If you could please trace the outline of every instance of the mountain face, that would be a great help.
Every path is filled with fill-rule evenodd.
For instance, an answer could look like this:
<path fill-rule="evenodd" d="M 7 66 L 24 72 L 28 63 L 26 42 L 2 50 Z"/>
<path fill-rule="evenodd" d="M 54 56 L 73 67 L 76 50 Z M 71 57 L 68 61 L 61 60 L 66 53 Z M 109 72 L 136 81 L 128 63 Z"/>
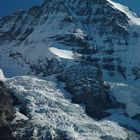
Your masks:
<path fill-rule="evenodd" d="M 72 137 L 68 135 L 69 131 L 62 131 L 63 124 L 65 124 L 63 130 L 71 125 L 65 123 L 74 122 L 67 116 L 71 115 L 81 119 L 83 123 L 83 118 L 87 115 L 97 120 L 104 119 L 114 121 L 127 128 L 136 132 L 140 133 L 140 118 L 140 104 L 139 88 L 140 78 L 140 63 L 139 54 L 140 50 L 139 46 L 140 42 L 140 19 L 126 7 L 108 0 L 49 0 L 45 0 L 42 6 L 37 6 L 33 7 L 27 11 L 20 11 L 4 18 L 0 19 L 0 67 L 4 72 L 7 77 L 20 76 L 24 76 L 6 80 L 5 83 L 8 88 L 13 91 L 21 103 L 19 111 L 24 117 L 18 126 L 13 126 L 17 139 L 29 138 L 31 133 L 37 135 L 42 140 L 44 135 L 49 139 L 62 139 L 62 137 L 70 139 L 92 139 L 97 137 L 97 139 L 120 139 L 131 139 L 130 131 L 124 132 L 125 137 L 111 134 L 109 137 L 108 131 L 102 132 L 102 130 L 107 128 L 99 128 L 97 134 L 102 129 L 100 134 L 96 137 L 92 128 L 95 128 L 94 123 L 87 119 L 83 126 L 72 126 L 73 129 L 82 129 L 73 131 L 79 136 Z M 57 96 L 57 91 L 61 89 L 60 95 L 67 91 L 71 94 L 70 98 L 73 103 L 84 104 L 86 114 L 82 115 L 81 108 L 77 107 L 71 103 L 67 103 L 68 110 L 65 110 L 65 100 L 61 101 Z M 51 85 L 42 81 L 29 77 L 32 75 L 52 81 Z M 84 136 L 86 132 L 92 132 L 91 138 Z M 115 133 L 115 124 L 109 123 L 108 128 L 113 127 Z M 29 133 L 25 131 L 31 128 L 32 126 L 36 127 Z M 54 108 L 57 108 L 59 115 L 55 114 Z M 49 91 L 55 97 L 50 99 Z M 61 118 L 61 111 L 67 113 Z M 91 128 L 87 128 L 87 125 L 92 122 Z M 139 139 L 139 135 L 135 134 L 135 139 Z M 37 120 L 36 115 L 39 119 L 37 123 L 32 123 Z M 52 82 L 58 85 L 52 87 Z M 53 126 L 47 124 L 53 121 Z M 41 106 L 41 102 L 48 107 Z M 53 119 L 49 115 L 54 113 Z M 98 126 L 107 125 L 98 123 Z M 50 88 L 45 92 L 45 87 Z M 74 114 L 77 111 L 81 115 Z M 50 114 L 44 113 L 49 110 Z M 30 75 L 28 78 L 23 75 Z M 73 112 L 69 115 L 69 110 Z M 42 126 L 45 121 L 46 126 Z M 83 129 L 88 129 L 85 133 Z M 77 125 L 76 120 L 73 124 Z M 47 131 L 43 131 L 44 127 Z M 54 106 L 55 103 L 59 106 Z M 29 125 L 22 125 L 24 123 Z M 57 125 L 59 129 L 56 129 Z M 14 128 L 20 128 L 17 130 Z M 43 121 L 39 124 L 42 119 Z M 59 122 L 62 124 L 57 124 Z M 81 136 L 81 131 L 83 132 Z"/>
<path fill-rule="evenodd" d="M 4 55 L 4 59 L 2 55 L 1 58 L 1 66 L 6 72 L 8 76 L 20 74 L 17 70 L 12 73 L 6 71 L 11 66 L 12 69 L 19 67 L 20 73 L 21 74 L 35 73 L 36 74 L 46 75 L 56 73 L 63 71 L 67 62 L 63 62 L 62 58 L 67 61 L 70 59 L 76 60 L 80 58 L 85 59 L 92 63 L 98 64 L 103 71 L 106 80 L 107 77 L 118 80 L 121 79 L 130 80 L 139 79 L 139 62 L 138 58 L 139 52 L 134 50 L 139 50 L 138 46 L 139 40 L 139 19 L 135 17 L 124 7 L 113 3 L 113 2 L 105 0 L 96 0 L 72 1 L 61 0 L 57 1 L 53 0 L 51 1 L 45 1 L 41 7 L 33 7 L 27 11 L 23 11 L 15 13 L 11 16 L 5 17 L 0 20 L 0 36 L 1 50 Z M 56 68 L 49 71 L 46 71 L 53 62 L 57 64 L 53 64 Z M 5 56 L 7 61 L 3 64 L 2 62 L 5 61 Z M 40 64 L 40 68 L 36 66 Z M 46 65 L 44 69 L 44 64 Z M 61 70 L 58 68 L 61 67 Z"/>

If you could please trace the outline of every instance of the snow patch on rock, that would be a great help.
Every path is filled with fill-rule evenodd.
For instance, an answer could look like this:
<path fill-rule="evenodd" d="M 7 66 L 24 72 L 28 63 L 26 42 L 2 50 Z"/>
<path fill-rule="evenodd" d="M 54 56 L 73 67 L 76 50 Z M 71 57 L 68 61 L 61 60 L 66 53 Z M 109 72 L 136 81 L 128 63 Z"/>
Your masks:
<path fill-rule="evenodd" d="M 68 50 L 64 50 L 53 47 L 50 47 L 49 50 L 54 54 L 60 57 L 61 58 L 70 59 L 74 59 L 73 56 L 73 55 L 72 51 Z"/>
<path fill-rule="evenodd" d="M 0 70 L 0 81 L 5 81 L 5 77 L 3 72 L 1 68 Z"/>

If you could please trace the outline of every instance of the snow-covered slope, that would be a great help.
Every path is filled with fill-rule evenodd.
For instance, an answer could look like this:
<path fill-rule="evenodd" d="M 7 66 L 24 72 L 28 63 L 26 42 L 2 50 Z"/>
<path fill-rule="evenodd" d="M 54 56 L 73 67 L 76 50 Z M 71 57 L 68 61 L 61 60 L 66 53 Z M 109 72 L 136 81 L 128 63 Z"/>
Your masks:
<path fill-rule="evenodd" d="M 129 8 L 118 3 L 112 2 L 114 1 L 109 0 L 109 1 L 113 6 L 121 11 L 127 15 L 131 21 L 132 22 L 134 23 L 132 24 L 140 25 L 140 18 L 133 12 L 129 10 Z"/>
<path fill-rule="evenodd" d="M 4 81 L 5 79 L 5 77 L 2 70 L 0 68 L 0 81 Z"/>
<path fill-rule="evenodd" d="M 134 1 L 130 0 L 112 0 L 119 3 L 120 3 L 129 7 L 129 9 L 130 9 L 136 13 L 138 14 L 136 15 L 140 15 L 140 11 L 139 2 L 138 0 L 132 0 Z"/>
<path fill-rule="evenodd" d="M 140 20 L 131 12 L 125 7 L 119 4 L 113 2 L 109 0 L 94 0 L 90 1 L 86 0 L 82 2 L 78 1 L 73 1 L 61 0 L 57 1 L 54 0 L 50 1 L 45 1 L 43 5 L 39 7 L 33 7 L 27 11 L 23 11 L 15 14 L 11 16 L 5 17 L 0 20 L 0 40 L 1 44 L 0 49 L 1 55 L 0 62 L 0 66 L 5 72 L 8 76 L 26 74 L 32 73 L 36 71 L 40 74 L 43 73 L 44 68 L 40 62 L 47 66 L 48 61 L 55 58 L 65 65 L 73 56 L 75 59 L 75 52 L 76 54 L 76 58 L 80 56 L 84 53 L 85 57 L 89 57 L 100 66 L 103 70 L 104 76 L 113 79 L 125 79 L 132 80 L 139 77 L 139 69 L 140 63 L 139 59 L 140 26 Z M 36 70 L 37 65 L 40 65 L 40 70 Z M 9 68 L 11 69 L 9 72 Z"/>

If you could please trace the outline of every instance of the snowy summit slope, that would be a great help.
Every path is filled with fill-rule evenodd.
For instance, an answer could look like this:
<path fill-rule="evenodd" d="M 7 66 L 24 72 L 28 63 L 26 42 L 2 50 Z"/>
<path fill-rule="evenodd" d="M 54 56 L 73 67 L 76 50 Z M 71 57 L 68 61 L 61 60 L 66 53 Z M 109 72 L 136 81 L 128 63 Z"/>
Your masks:
<path fill-rule="evenodd" d="M 42 65 L 47 65 L 49 60 L 55 59 L 59 59 L 64 65 L 70 62 L 69 59 L 75 58 L 75 52 L 80 57 L 83 53 L 87 56 L 91 55 L 90 56 L 93 61 L 98 63 L 98 64 L 103 70 L 105 77 L 110 77 L 110 79 L 114 79 L 119 80 L 125 79 L 132 80 L 139 77 L 139 68 L 140 64 L 139 57 L 140 48 L 139 50 L 140 32 L 140 19 L 125 7 L 109 0 L 92 0 L 90 1 L 86 0 L 82 2 L 78 0 L 74 2 L 74 1 L 61 0 L 57 1 L 54 0 L 50 1 L 45 1 L 42 6 L 38 6 L 32 8 L 27 11 L 23 11 L 15 14 L 11 16 L 5 17 L 0 20 L 0 40 L 1 44 L 0 49 L 1 54 L 0 63 L 0 67 L 5 71 L 6 75 L 10 76 L 17 75 L 23 75 L 31 73 L 43 73 L 44 69 Z M 40 70 L 38 71 L 37 65 L 40 65 Z"/>

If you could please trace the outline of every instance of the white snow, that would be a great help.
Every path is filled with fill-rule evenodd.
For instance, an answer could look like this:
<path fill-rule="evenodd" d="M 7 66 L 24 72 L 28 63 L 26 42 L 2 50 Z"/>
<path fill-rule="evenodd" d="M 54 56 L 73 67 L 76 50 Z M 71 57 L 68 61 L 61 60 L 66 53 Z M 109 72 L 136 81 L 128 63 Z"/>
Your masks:
<path fill-rule="evenodd" d="M 56 55 L 60 57 L 61 58 L 70 59 L 74 59 L 73 54 L 73 52 L 69 50 L 64 50 L 53 47 L 51 47 L 49 48 L 50 52 L 51 52 Z"/>
<path fill-rule="evenodd" d="M 5 77 L 3 72 L 1 68 L 0 70 L 0 81 L 5 81 Z"/>
<path fill-rule="evenodd" d="M 12 124 L 16 124 L 18 121 L 23 120 L 28 120 L 28 119 L 25 115 L 21 114 L 18 110 L 16 110 L 15 117 L 12 122 Z"/>
<path fill-rule="evenodd" d="M 138 18 L 136 14 L 130 11 L 127 6 L 123 6 L 122 4 L 111 1 L 113 0 L 108 0 L 115 8 L 121 11 L 128 16 L 128 17 L 131 21 L 132 24 L 140 25 L 140 18 Z"/>
<path fill-rule="evenodd" d="M 140 123 L 137 121 L 125 116 L 122 114 L 117 113 L 113 113 L 112 115 L 104 119 L 106 119 L 112 121 L 117 122 L 123 126 L 127 126 L 127 127 L 132 129 L 133 130 L 138 131 L 136 132 L 140 132 Z"/>
<path fill-rule="evenodd" d="M 140 114 L 140 87 L 138 86 L 133 86 L 121 83 L 109 83 L 111 86 L 111 95 L 115 97 L 118 101 L 125 104 L 126 106 L 126 111 L 131 117 L 137 114 Z"/>

